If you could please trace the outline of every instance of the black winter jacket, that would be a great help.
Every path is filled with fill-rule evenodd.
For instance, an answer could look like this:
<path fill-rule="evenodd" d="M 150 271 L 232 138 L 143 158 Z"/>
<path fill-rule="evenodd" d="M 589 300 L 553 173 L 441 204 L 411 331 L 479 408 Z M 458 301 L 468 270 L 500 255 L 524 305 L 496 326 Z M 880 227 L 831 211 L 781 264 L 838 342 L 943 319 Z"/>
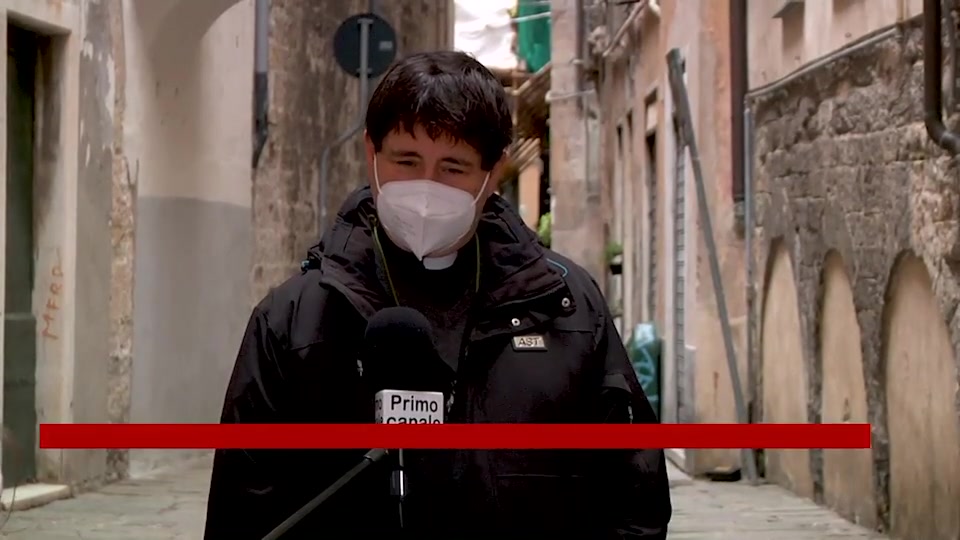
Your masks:
<path fill-rule="evenodd" d="M 585 270 L 541 245 L 506 202 L 495 195 L 487 202 L 478 230 L 481 245 L 482 285 L 457 374 L 456 402 L 446 421 L 452 423 L 653 423 L 657 421 L 633 371 L 600 290 Z M 406 467 L 413 487 L 404 507 L 404 530 L 398 531 L 397 504 L 389 495 L 388 470 L 370 469 L 287 534 L 285 538 L 357 538 L 381 532 L 404 538 L 645 538 L 664 539 L 672 512 L 664 456 L 661 450 L 546 451 L 433 451 L 406 451 Z M 225 398 L 221 423 L 363 423 L 372 421 L 373 390 L 365 386 L 356 361 L 367 318 L 393 301 L 377 279 L 370 216 L 375 215 L 371 191 L 365 187 L 350 196 L 323 241 L 311 251 L 302 272 L 270 292 L 252 312 Z M 210 540 L 258 540 L 359 462 L 364 450 L 224 450 L 216 452 L 208 505 L 205 539 Z M 535 334 L 545 338 L 546 350 L 514 349 L 511 337 Z"/>

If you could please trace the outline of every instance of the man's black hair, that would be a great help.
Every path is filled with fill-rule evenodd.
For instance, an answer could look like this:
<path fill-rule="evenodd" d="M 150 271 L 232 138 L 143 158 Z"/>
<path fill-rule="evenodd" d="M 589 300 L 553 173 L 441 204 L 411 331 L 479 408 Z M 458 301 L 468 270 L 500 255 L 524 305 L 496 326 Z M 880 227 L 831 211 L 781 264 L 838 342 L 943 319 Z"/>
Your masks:
<path fill-rule="evenodd" d="M 491 170 L 512 140 L 512 117 L 503 86 L 490 70 L 468 54 L 452 51 L 438 51 L 411 55 L 393 65 L 384 76 L 372 96 L 366 115 L 366 129 L 377 152 L 381 151 L 384 138 L 392 131 L 404 131 L 413 134 L 415 126 L 421 126 L 432 139 L 447 137 L 459 142 L 465 142 L 477 150 L 481 157 L 481 168 L 486 171 Z"/>

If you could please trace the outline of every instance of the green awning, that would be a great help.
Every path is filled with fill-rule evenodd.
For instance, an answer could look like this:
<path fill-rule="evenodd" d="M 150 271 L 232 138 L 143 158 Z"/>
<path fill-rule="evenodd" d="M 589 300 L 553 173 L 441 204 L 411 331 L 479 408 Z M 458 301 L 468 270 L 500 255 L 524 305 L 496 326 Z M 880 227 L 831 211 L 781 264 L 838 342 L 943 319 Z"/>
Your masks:
<path fill-rule="evenodd" d="M 525 20 L 521 18 L 539 14 L 545 14 L 550 12 L 549 4 L 543 0 L 518 0 L 517 13 L 518 22 L 516 22 L 517 32 L 517 45 L 518 55 L 525 61 L 528 71 L 532 73 L 537 72 L 550 61 L 551 53 L 551 38 L 550 17 L 546 16 Z"/>

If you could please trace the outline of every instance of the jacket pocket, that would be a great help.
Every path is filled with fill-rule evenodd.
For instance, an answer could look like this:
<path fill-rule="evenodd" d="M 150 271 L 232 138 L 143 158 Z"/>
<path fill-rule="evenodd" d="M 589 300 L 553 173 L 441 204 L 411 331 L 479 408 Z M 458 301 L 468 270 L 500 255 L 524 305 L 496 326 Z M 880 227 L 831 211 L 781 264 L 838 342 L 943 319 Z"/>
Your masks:
<path fill-rule="evenodd" d="M 592 504 L 596 499 L 590 495 L 593 491 L 589 477 L 572 475 L 528 474 L 503 474 L 496 477 L 496 496 L 504 532 L 546 533 L 555 534 L 565 533 L 563 537 L 580 537 L 576 533 L 584 534 L 594 530 L 597 516 Z"/>

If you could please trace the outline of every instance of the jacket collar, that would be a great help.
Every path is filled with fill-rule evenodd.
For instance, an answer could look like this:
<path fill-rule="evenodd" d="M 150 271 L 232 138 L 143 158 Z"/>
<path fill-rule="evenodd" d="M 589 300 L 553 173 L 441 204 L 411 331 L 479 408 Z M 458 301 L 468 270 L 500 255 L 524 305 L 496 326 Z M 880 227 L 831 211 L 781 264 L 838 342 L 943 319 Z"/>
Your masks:
<path fill-rule="evenodd" d="M 505 323 L 516 331 L 573 310 L 573 299 L 559 270 L 549 261 L 546 251 L 533 231 L 525 225 L 509 204 L 497 194 L 488 199 L 478 226 L 481 254 L 481 285 L 478 309 L 481 314 L 478 329 L 481 333 L 494 332 Z M 344 295 L 365 318 L 393 304 L 377 277 L 373 231 L 376 213 L 373 196 L 368 186 L 351 193 L 338 213 L 334 224 L 319 243 L 309 251 L 308 260 L 319 262 L 322 283 L 334 288 Z M 553 297 L 559 298 L 556 302 L 542 302 Z M 560 302 L 561 296 L 569 301 Z"/>

